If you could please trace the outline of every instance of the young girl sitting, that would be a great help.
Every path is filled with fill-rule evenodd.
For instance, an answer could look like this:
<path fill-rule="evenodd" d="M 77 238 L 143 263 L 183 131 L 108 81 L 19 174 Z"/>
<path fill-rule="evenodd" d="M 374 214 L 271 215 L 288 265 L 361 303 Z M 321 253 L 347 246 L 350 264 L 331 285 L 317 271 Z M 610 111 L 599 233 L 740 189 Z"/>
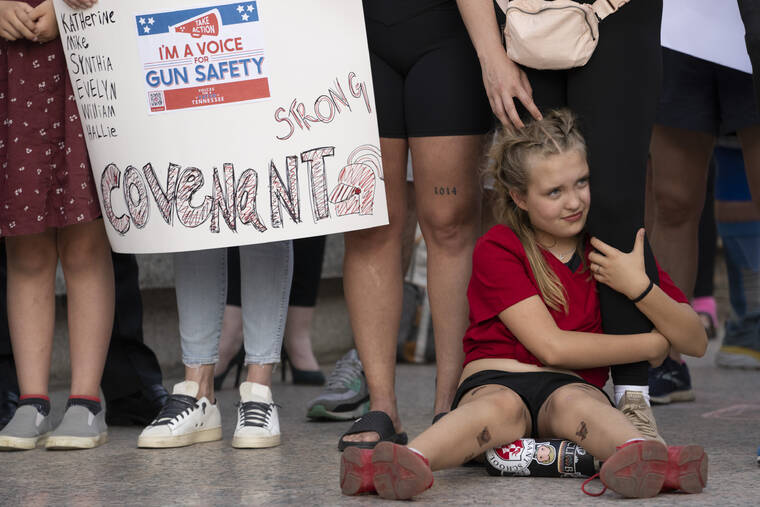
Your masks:
<path fill-rule="evenodd" d="M 605 486 L 627 497 L 652 497 L 665 488 L 699 493 L 707 481 L 707 457 L 700 446 L 670 447 L 643 437 L 602 391 L 610 365 L 646 360 L 656 364 L 665 358 L 670 348 L 698 357 L 705 353 L 707 338 L 698 317 L 664 271 L 659 271 L 659 280 L 650 280 L 644 272 L 643 229 L 637 234 L 632 252 L 623 253 L 583 233 L 589 207 L 589 173 L 584 142 L 572 113 L 557 110 L 520 130 L 500 133 L 491 151 L 491 171 L 500 200 L 502 225 L 495 226 L 479 240 L 473 255 L 473 271 L 469 286 L 470 324 L 464 338 L 465 366 L 451 412 L 405 447 L 383 441 L 374 450 L 346 449 L 341 459 L 341 486 L 344 494 L 375 492 L 388 499 L 407 499 L 432 486 L 432 471 L 461 465 L 488 450 L 523 437 L 570 439 L 604 462 L 599 474 Z M 652 332 L 634 335 L 602 335 L 596 283 L 604 283 L 630 298 L 655 326 Z"/>

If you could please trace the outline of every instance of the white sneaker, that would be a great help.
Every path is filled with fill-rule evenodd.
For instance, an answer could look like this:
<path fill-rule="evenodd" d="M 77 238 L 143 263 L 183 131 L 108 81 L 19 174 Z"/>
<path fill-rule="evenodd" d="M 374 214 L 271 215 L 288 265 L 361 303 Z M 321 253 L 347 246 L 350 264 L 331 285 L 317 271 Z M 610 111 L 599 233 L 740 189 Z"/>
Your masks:
<path fill-rule="evenodd" d="M 217 404 L 213 404 L 205 397 L 197 399 L 199 387 L 195 381 L 185 381 L 175 385 L 173 391 L 168 400 L 155 419 L 143 431 L 138 439 L 138 447 L 145 448 L 169 448 L 186 446 L 202 442 L 216 441 L 222 439 L 221 417 Z"/>
<path fill-rule="evenodd" d="M 240 385 L 239 389 L 241 400 L 238 410 L 238 419 L 232 442 L 232 446 L 236 448 L 260 448 L 273 447 L 280 444 L 280 432 L 277 406 L 273 402 L 271 389 L 267 386 L 251 382 L 245 382 Z"/>

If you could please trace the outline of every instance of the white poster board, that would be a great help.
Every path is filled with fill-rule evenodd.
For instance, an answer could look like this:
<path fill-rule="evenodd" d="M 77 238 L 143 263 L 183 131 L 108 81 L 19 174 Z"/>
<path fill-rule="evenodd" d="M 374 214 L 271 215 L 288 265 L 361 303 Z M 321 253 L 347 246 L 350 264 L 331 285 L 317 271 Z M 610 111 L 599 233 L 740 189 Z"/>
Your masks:
<path fill-rule="evenodd" d="M 262 0 L 234 2 L 214 0 L 100 0 L 93 8 L 78 12 L 55 0 L 61 37 L 87 143 L 109 238 L 114 251 L 136 253 L 185 251 L 274 241 L 341 232 L 387 224 L 387 212 L 374 99 L 361 0 Z"/>
<path fill-rule="evenodd" d="M 745 31 L 736 0 L 664 0 L 661 39 L 662 46 L 705 60 L 748 73 L 752 72 L 751 64 L 744 40 Z"/>

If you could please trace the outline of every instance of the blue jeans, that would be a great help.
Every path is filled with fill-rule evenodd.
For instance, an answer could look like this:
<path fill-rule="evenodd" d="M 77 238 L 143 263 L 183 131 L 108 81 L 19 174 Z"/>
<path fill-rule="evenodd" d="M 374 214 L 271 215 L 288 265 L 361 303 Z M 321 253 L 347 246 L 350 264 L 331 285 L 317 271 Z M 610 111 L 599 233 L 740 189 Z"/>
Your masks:
<path fill-rule="evenodd" d="M 289 241 L 240 246 L 242 315 L 246 364 L 270 364 L 279 362 L 292 277 L 293 264 L 292 245 Z M 181 344 L 184 364 L 190 366 L 214 364 L 218 361 L 218 351 L 227 292 L 227 254 L 225 248 L 174 254 L 175 283 L 179 317 Z"/>
<path fill-rule="evenodd" d="M 718 230 L 723 240 L 725 257 L 729 284 L 729 296 L 731 305 L 737 317 L 742 318 L 747 314 L 759 311 L 756 307 L 749 308 L 745 292 L 743 271 L 756 272 L 760 270 L 760 221 L 753 222 L 727 223 L 718 223 Z"/>

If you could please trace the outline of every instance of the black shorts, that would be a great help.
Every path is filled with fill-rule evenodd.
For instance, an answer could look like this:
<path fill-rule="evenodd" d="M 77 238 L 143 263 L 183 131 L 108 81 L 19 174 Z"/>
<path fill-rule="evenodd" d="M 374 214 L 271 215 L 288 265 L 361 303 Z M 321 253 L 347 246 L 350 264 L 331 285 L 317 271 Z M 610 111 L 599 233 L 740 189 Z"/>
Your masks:
<path fill-rule="evenodd" d="M 380 137 L 392 138 L 484 134 L 492 128 L 493 118 L 483 83 L 479 62 L 455 3 L 451 1 L 427 9 L 400 22 L 389 24 L 366 17 L 366 22 Z"/>
<path fill-rule="evenodd" d="M 568 374 L 549 372 L 528 372 L 516 373 L 497 370 L 484 370 L 468 377 L 459 386 L 452 403 L 452 410 L 456 409 L 464 394 L 477 387 L 487 385 L 500 385 L 508 388 L 520 396 L 528 409 L 532 419 L 531 437 L 538 437 L 538 417 L 539 411 L 550 395 L 559 388 L 569 384 L 585 384 L 599 390 L 610 402 L 614 406 L 605 392 L 581 378 Z"/>
<path fill-rule="evenodd" d="M 735 132 L 743 128 L 760 124 L 760 117 L 758 113 L 751 75 L 743 72 L 666 48 L 663 48 L 663 86 L 658 107 L 656 123 L 665 126 L 702 132 L 717 136 Z"/>

